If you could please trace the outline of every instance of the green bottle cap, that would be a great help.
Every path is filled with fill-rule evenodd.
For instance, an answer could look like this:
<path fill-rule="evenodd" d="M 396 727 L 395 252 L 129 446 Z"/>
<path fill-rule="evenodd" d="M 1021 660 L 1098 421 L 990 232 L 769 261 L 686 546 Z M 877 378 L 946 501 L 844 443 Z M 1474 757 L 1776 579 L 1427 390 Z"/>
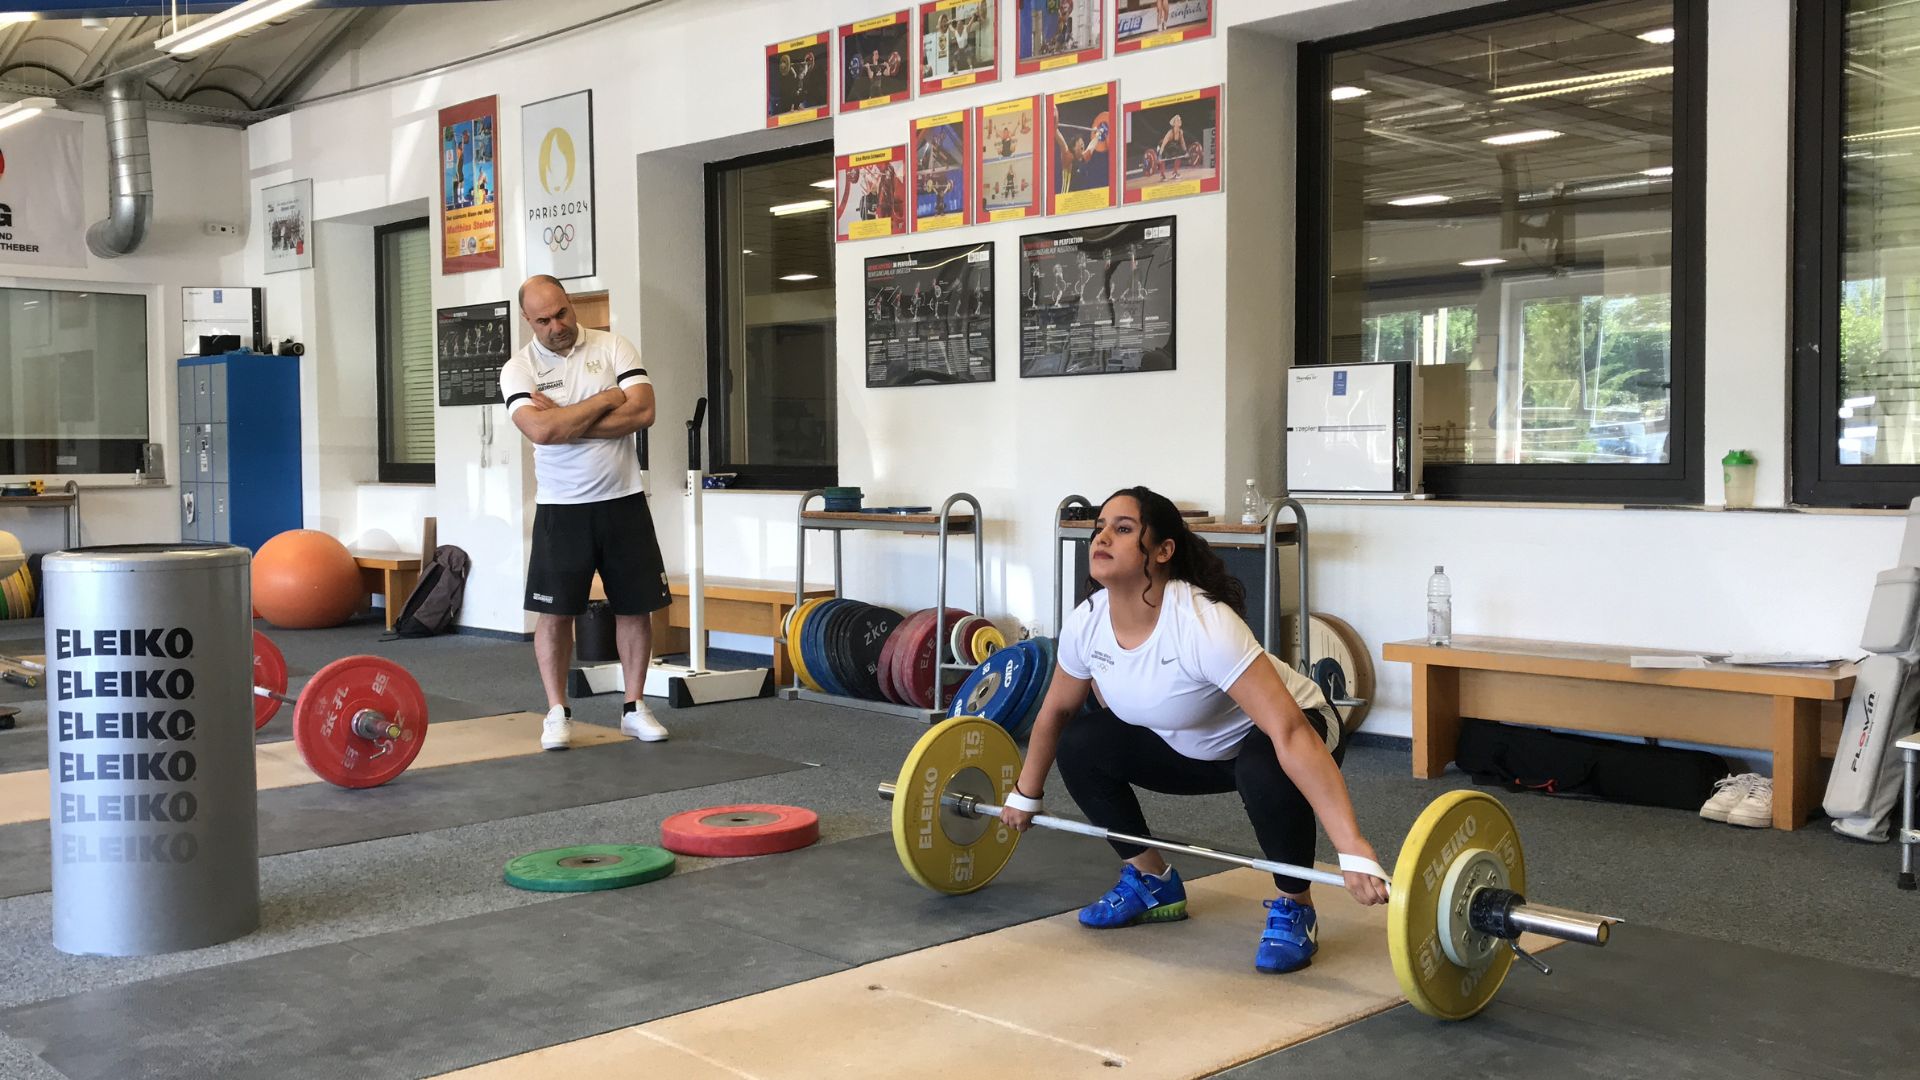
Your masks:
<path fill-rule="evenodd" d="M 1751 452 L 1744 450 L 1731 450 L 1725 456 L 1722 461 L 1723 466 L 1746 465 L 1753 465 L 1757 463 Z"/>

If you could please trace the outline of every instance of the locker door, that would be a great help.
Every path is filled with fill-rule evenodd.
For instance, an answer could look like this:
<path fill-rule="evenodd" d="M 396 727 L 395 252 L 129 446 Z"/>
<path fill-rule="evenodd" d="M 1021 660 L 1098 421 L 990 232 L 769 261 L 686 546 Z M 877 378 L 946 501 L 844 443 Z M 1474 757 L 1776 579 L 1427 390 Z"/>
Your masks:
<path fill-rule="evenodd" d="M 201 483 L 211 482 L 213 478 L 212 461 L 211 424 L 201 423 L 194 427 L 193 451 L 195 470 L 194 479 Z"/>
<path fill-rule="evenodd" d="M 209 410 L 207 420 L 213 423 L 226 423 L 228 418 L 227 389 L 228 366 L 224 363 L 209 365 L 210 379 Z"/>
<path fill-rule="evenodd" d="M 222 483 L 209 485 L 213 492 L 212 534 L 209 539 L 220 542 L 230 542 L 231 536 L 229 504 L 229 485 Z"/>
<path fill-rule="evenodd" d="M 182 365 L 177 367 L 177 411 L 176 422 L 182 425 L 192 424 L 194 417 L 195 367 Z"/>
<path fill-rule="evenodd" d="M 178 427 L 178 441 L 176 445 L 176 454 L 178 461 L 178 469 L 175 476 L 185 492 L 197 477 L 196 425 L 184 421 Z M 186 403 L 191 404 L 190 396 Z"/>
<path fill-rule="evenodd" d="M 192 369 L 195 373 L 195 387 L 194 422 L 204 424 L 210 420 L 209 405 L 211 394 L 211 367 L 207 365 L 197 365 Z"/>
<path fill-rule="evenodd" d="M 180 508 L 181 538 L 185 541 L 197 540 L 197 525 L 198 510 L 197 493 L 198 485 L 190 481 L 182 481 L 180 488 Z"/>
<path fill-rule="evenodd" d="M 229 424 L 216 422 L 207 426 L 210 432 L 209 440 L 211 464 L 209 481 L 223 485 L 229 482 Z"/>

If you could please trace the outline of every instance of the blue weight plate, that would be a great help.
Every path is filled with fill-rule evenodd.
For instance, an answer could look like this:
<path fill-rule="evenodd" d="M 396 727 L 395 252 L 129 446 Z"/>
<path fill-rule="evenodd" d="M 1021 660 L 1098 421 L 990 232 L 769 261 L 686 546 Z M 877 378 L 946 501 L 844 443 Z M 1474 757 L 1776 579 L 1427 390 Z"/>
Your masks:
<path fill-rule="evenodd" d="M 1023 682 L 1022 695 L 1004 726 L 1017 739 L 1024 735 L 1039 704 L 1049 677 L 1049 671 L 1044 651 L 1034 638 L 1018 642 L 1015 647 L 1023 653 L 1028 676 Z"/>
<path fill-rule="evenodd" d="M 1054 639 L 1047 637 L 1034 639 L 1042 656 L 1034 694 L 1023 716 L 1018 728 L 1013 731 L 1016 739 L 1025 738 L 1029 733 L 1047 694 L 1056 668 L 1057 646 Z"/>
<path fill-rule="evenodd" d="M 834 678 L 823 644 L 825 627 L 833 613 L 847 604 L 847 600 L 836 598 L 825 602 L 809 616 L 802 632 L 802 647 L 807 670 L 821 686 L 822 691 L 832 695 L 844 696 L 844 691 Z"/>
<path fill-rule="evenodd" d="M 849 684 L 846 675 L 846 665 L 838 654 L 836 643 L 839 627 L 843 625 L 850 613 L 863 606 L 856 601 L 844 601 L 827 612 L 822 622 L 816 642 L 826 670 L 823 686 L 832 686 L 832 692 L 844 696 L 851 696 Z"/>
<path fill-rule="evenodd" d="M 1010 731 L 1019 720 L 1034 674 L 1033 656 L 1025 651 L 1011 648 L 997 652 L 979 665 L 956 690 L 948 709 L 949 716 L 978 716 L 988 719 Z"/>

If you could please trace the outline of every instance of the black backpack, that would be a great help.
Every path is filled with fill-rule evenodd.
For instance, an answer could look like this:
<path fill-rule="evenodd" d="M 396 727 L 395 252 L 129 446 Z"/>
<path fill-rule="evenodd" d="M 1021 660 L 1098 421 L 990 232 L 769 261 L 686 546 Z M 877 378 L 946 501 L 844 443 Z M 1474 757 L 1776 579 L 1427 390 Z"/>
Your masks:
<path fill-rule="evenodd" d="M 406 600 L 394 624 L 393 633 L 395 637 L 425 637 L 447 632 L 453 629 L 463 601 L 465 584 L 472 564 L 468 554 L 458 546 L 442 545 L 437 547 L 415 588 Z"/>
<path fill-rule="evenodd" d="M 1458 738 L 1456 764 L 1479 784 L 1556 795 L 1583 796 L 1639 805 L 1689 810 L 1696 809 L 1714 793 L 1714 783 L 1731 772 L 1724 758 L 1710 752 L 1628 742 L 1465 718 Z"/>

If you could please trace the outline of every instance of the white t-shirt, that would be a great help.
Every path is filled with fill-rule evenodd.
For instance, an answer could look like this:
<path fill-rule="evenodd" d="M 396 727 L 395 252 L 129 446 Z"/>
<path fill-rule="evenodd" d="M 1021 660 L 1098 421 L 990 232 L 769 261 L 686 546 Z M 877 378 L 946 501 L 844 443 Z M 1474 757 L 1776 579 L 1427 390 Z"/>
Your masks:
<path fill-rule="evenodd" d="M 634 346 L 618 334 L 582 327 L 574 345 L 565 355 L 554 354 L 532 339 L 503 365 L 499 381 L 510 418 L 515 410 L 530 405 L 530 395 L 537 390 L 559 406 L 573 405 L 616 386 L 622 389 L 651 382 Z M 642 491 L 642 477 L 633 435 L 611 439 L 590 438 L 563 444 L 534 446 L 537 503 L 544 504 L 581 504 L 621 498 Z"/>
<path fill-rule="evenodd" d="M 1226 691 L 1263 654 L 1272 662 L 1301 710 L 1323 708 L 1327 703 L 1318 686 L 1263 650 L 1248 626 L 1232 609 L 1177 579 L 1166 584 L 1156 625 L 1146 641 L 1130 651 L 1119 646 L 1111 622 L 1108 590 L 1098 590 L 1067 617 L 1058 644 L 1057 663 L 1070 677 L 1094 680 L 1106 706 L 1122 721 L 1153 730 L 1181 755 L 1198 760 L 1223 760 L 1233 756 L 1254 723 Z"/>

